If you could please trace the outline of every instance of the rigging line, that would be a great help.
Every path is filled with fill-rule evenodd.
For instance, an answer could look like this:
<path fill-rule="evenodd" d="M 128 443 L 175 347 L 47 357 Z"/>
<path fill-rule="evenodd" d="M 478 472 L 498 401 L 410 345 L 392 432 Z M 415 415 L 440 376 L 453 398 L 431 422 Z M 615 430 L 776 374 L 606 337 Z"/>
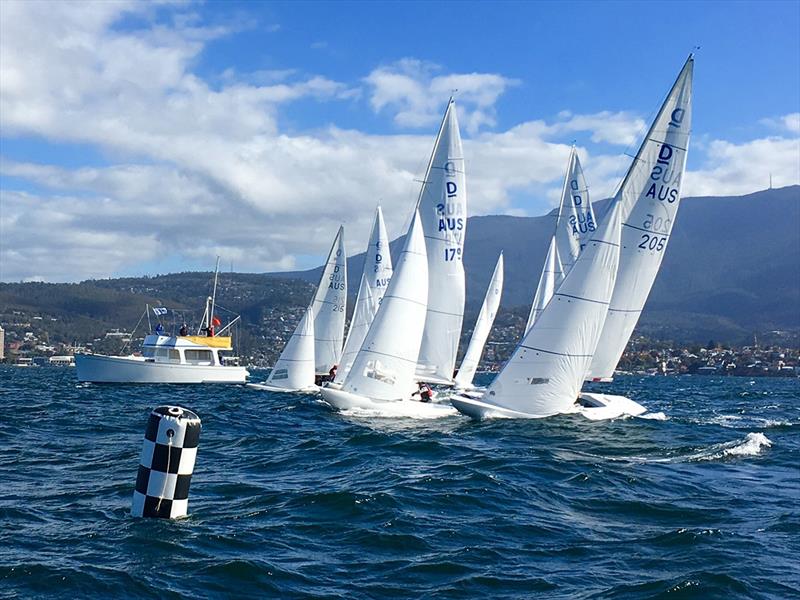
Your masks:
<path fill-rule="evenodd" d="M 148 308 L 146 308 L 144 313 L 141 315 L 139 320 L 132 331 L 129 339 L 123 347 L 121 352 L 124 352 L 130 345 L 133 339 L 133 337 L 136 331 L 148 310 Z"/>

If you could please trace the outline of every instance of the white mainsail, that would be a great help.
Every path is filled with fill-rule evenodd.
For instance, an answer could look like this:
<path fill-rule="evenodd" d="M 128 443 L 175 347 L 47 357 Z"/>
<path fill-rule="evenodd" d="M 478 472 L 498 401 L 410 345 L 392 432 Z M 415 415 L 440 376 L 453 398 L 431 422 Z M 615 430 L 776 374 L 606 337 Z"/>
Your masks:
<path fill-rule="evenodd" d="M 502 251 L 497 262 L 467 349 L 455 379 L 455 386 L 464 389 L 472 387 L 472 382 L 497 312 L 501 299 L 503 286 L 504 272 L 503 255 Z"/>
<path fill-rule="evenodd" d="M 414 374 L 421 342 L 427 304 L 427 272 L 428 268 L 424 237 L 419 215 L 415 213 L 390 284 L 351 368 L 342 385 L 343 391 L 375 400 L 408 400 L 414 388 Z"/>
<path fill-rule="evenodd" d="M 491 412 L 517 417 L 538 418 L 571 411 L 578 396 L 585 372 L 590 363 L 602 329 L 616 278 L 620 246 L 620 207 L 616 202 L 604 223 L 580 255 L 577 261 L 539 317 L 480 400 L 456 397 L 451 399 L 456 408 L 469 415 L 479 417 Z"/>
<path fill-rule="evenodd" d="M 341 357 L 344 337 L 347 291 L 346 260 L 344 241 L 344 229 L 341 225 L 329 253 L 318 288 L 313 300 L 315 351 L 315 371 L 319 374 L 327 374 L 334 365 L 338 365 Z"/>
<path fill-rule="evenodd" d="M 680 202 L 680 188 L 684 172 L 690 133 L 693 66 L 693 56 L 690 55 L 677 78 L 644 140 L 615 197 L 615 201 L 621 205 L 623 228 L 619 271 L 608 315 L 598 347 L 586 377 L 593 380 L 610 379 L 638 320 L 658 272 L 667 246 Z"/>
<path fill-rule="evenodd" d="M 378 309 L 392 276 L 392 265 L 389 246 L 389 241 L 380 205 L 376 210 L 375 218 L 366 252 L 363 271 L 353 315 L 338 370 L 334 381 L 338 383 L 343 382 L 357 354 Z"/>
<path fill-rule="evenodd" d="M 266 385 L 287 390 L 300 390 L 313 387 L 315 382 L 314 343 L 314 314 L 311 306 L 309 306 L 283 350 L 267 380 Z"/>
<path fill-rule="evenodd" d="M 450 98 L 434 147 L 417 204 L 425 238 L 428 266 L 428 306 L 417 371 L 418 380 L 451 384 L 462 326 L 465 298 L 465 277 L 462 259 L 467 220 L 467 202 L 463 154 L 454 101 Z"/>
<path fill-rule="evenodd" d="M 542 272 L 537 287 L 525 331 L 527 333 L 552 297 L 554 292 L 564 279 L 564 274 L 557 248 L 556 236 L 551 239 Z"/>
<path fill-rule="evenodd" d="M 581 251 L 596 230 L 596 223 L 594 213 L 589 198 L 588 188 L 575 146 L 573 146 L 570 153 L 562 194 L 555 234 L 557 245 L 558 254 L 565 276 L 569 272 Z"/>

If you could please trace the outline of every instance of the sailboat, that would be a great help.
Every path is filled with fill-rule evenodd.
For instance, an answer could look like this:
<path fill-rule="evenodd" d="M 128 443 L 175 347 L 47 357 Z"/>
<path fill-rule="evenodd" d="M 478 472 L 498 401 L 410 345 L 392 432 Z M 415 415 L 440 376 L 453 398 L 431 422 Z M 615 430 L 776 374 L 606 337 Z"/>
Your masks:
<path fill-rule="evenodd" d="M 423 332 L 428 295 L 428 266 L 424 236 L 419 213 L 415 211 L 397 266 L 379 308 L 348 373 L 339 387 L 323 386 L 320 391 L 324 400 L 337 409 L 362 409 L 378 411 L 385 416 L 437 417 L 455 413 L 448 404 L 424 403 L 412 399 L 415 383 L 415 373 Z"/>
<path fill-rule="evenodd" d="M 492 275 L 484 300 L 465 354 L 455 378 L 455 388 L 464 390 L 472 388 L 474 376 L 495 318 L 501 299 L 503 286 L 504 272 L 503 254 L 501 252 Z"/>
<path fill-rule="evenodd" d="M 327 258 L 319 284 L 312 302 L 314 337 L 315 374 L 326 377 L 331 369 L 339 364 L 342 355 L 344 338 L 347 292 L 346 256 L 344 241 L 344 227 L 340 226 Z"/>
<path fill-rule="evenodd" d="M 428 290 L 427 309 L 416 374 L 418 381 L 451 385 L 462 327 L 465 299 L 465 274 L 462 260 L 467 221 L 467 200 L 463 153 L 454 100 L 450 98 L 434 146 L 417 203 L 425 240 L 428 268 Z"/>
<path fill-rule="evenodd" d="M 313 309 L 309 305 L 274 366 L 266 382 L 262 384 L 249 382 L 246 386 L 255 389 L 278 392 L 299 392 L 303 393 L 314 392 L 319 388 L 315 385 L 314 330 L 314 316 Z"/>
<path fill-rule="evenodd" d="M 637 323 L 658 272 L 671 235 L 680 202 L 680 190 L 685 168 L 690 133 L 693 68 L 694 60 L 691 54 L 680 72 L 642 143 L 635 158 L 614 198 L 614 202 L 621 206 L 622 230 L 622 249 L 620 255 L 619 273 L 600 340 L 586 378 L 593 381 L 609 381 Z"/>
<path fill-rule="evenodd" d="M 474 395 L 455 395 L 450 398 L 452 404 L 461 412 L 475 419 L 493 416 L 519 418 L 540 418 L 577 410 L 575 404 L 582 382 L 598 341 L 616 279 L 619 252 L 620 228 L 620 208 L 618 202 L 611 210 L 604 223 L 580 255 L 574 265 L 501 371 L 483 395 L 477 399 Z"/>
<path fill-rule="evenodd" d="M 588 189 L 575 146 L 571 148 L 563 184 L 554 233 L 549 246 L 544 265 L 537 287 L 525 331 L 529 330 L 554 293 L 576 261 L 581 251 L 596 230 L 596 223 L 593 209 L 589 199 Z"/>
<path fill-rule="evenodd" d="M 392 276 L 392 265 L 388 237 L 380 205 L 376 210 L 375 218 L 367 247 L 362 275 L 355 306 L 339 366 L 333 382 L 341 384 L 349 371 L 378 309 Z"/>
<path fill-rule="evenodd" d="M 226 364 L 223 352 L 232 350 L 231 326 L 239 320 L 238 316 L 216 331 L 221 322 L 215 314 L 219 264 L 217 257 L 212 295 L 207 298 L 201 327 L 195 335 L 190 335 L 183 328 L 178 335 L 165 333 L 160 321 L 154 333 L 146 335 L 143 342 L 141 354 L 133 354 L 122 356 L 110 356 L 98 354 L 75 354 L 75 360 L 77 379 L 81 382 L 106 383 L 244 383 L 249 374 L 245 367 Z M 159 317 L 167 312 L 166 308 L 147 307 L 148 323 L 150 309 Z"/>

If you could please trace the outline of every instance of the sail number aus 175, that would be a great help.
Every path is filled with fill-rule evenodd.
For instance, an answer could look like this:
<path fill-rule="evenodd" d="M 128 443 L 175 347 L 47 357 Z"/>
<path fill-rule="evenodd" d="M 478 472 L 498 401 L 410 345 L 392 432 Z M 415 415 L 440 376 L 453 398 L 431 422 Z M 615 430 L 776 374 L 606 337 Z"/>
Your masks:
<path fill-rule="evenodd" d="M 444 248 L 444 258 L 446 262 L 449 261 L 460 260 L 462 252 L 462 248 Z"/>

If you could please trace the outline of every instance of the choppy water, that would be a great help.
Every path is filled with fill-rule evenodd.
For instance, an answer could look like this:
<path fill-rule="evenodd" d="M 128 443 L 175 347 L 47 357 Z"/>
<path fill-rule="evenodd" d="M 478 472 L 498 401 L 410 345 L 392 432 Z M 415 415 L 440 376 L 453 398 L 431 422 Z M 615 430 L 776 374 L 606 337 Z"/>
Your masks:
<path fill-rule="evenodd" d="M 800 384 L 797 380 L 621 377 L 608 391 L 626 394 L 667 417 L 595 423 L 573 416 L 534 421 L 503 420 L 475 423 L 457 416 L 434 421 L 367 419 L 337 414 L 310 396 L 297 397 L 233 387 L 77 386 L 73 369 L 0 368 L 0 597 L 124 597 L 521 598 L 800 598 Z M 133 519 L 128 515 L 147 414 L 153 406 L 174 402 L 199 412 L 204 425 L 190 496 L 190 518 L 178 522 Z"/>

